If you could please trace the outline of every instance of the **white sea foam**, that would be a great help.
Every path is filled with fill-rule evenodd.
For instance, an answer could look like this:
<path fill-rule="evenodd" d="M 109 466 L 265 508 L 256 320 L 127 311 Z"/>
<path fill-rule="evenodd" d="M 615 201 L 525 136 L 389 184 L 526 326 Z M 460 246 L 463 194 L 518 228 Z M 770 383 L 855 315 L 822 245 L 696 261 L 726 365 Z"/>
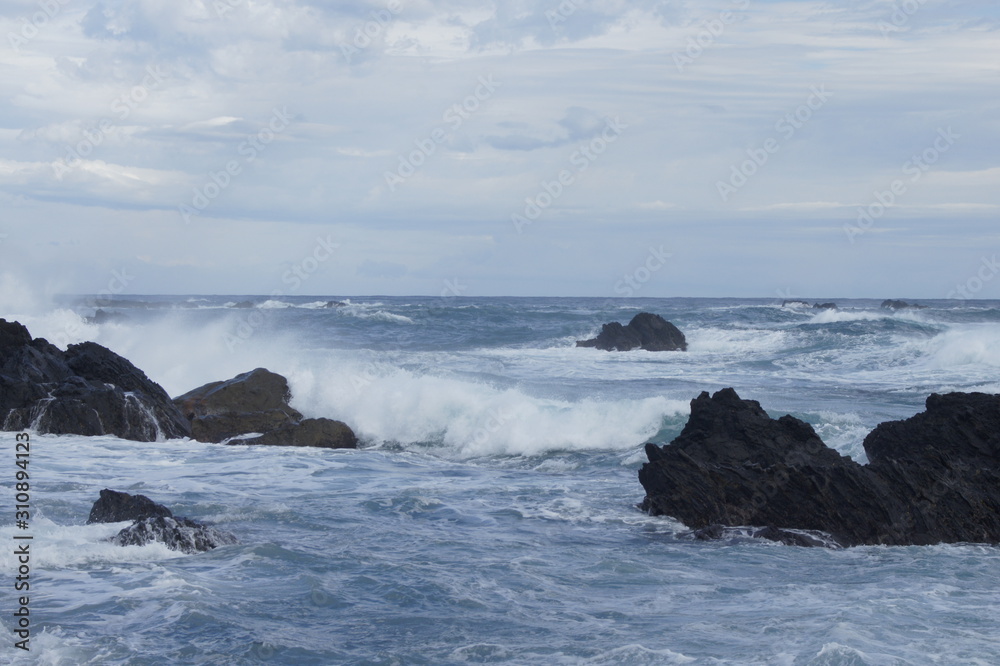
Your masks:
<path fill-rule="evenodd" d="M 962 326 L 950 329 L 926 342 L 924 347 L 929 355 L 927 362 L 928 366 L 934 368 L 954 368 L 959 366 L 980 365 L 995 367 L 1000 366 L 1000 325 L 992 324 Z"/>
<path fill-rule="evenodd" d="M 734 353 L 773 352 L 786 348 L 789 344 L 793 334 L 785 331 L 753 329 L 720 329 L 716 328 L 698 329 L 692 328 L 685 333 L 689 352 Z"/>
<path fill-rule="evenodd" d="M 362 436 L 376 442 L 411 444 L 439 442 L 464 458 L 498 454 L 535 455 L 554 450 L 622 449 L 634 446 L 658 432 L 664 416 L 687 412 L 688 402 L 658 397 L 635 400 L 604 401 L 586 400 L 575 402 L 534 397 L 515 389 L 504 389 L 460 379 L 417 373 L 387 365 L 371 364 L 366 366 L 332 363 L 327 368 L 305 367 L 289 374 L 295 399 L 292 404 L 309 415 L 342 418 Z"/>

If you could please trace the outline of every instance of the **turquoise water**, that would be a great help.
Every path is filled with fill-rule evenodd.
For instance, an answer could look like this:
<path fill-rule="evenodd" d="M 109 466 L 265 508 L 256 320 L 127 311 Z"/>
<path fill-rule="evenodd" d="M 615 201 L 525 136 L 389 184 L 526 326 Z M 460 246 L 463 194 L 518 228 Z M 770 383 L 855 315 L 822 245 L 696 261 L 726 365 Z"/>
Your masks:
<path fill-rule="evenodd" d="M 91 338 L 128 357 L 173 395 L 262 365 L 290 377 L 294 406 L 307 415 L 343 419 L 358 432 L 364 448 L 355 451 L 230 447 L 186 441 L 138 443 L 109 438 L 35 435 L 32 464 L 36 503 L 32 654 L 15 654 L 9 618 L 0 620 L 4 660 L 42 664 L 883 664 L 1000 662 L 1000 550 L 980 545 L 812 550 L 744 540 L 696 543 L 675 520 L 648 517 L 634 509 L 643 494 L 636 477 L 645 440 L 668 441 L 681 430 L 692 397 L 731 385 L 776 416 L 790 412 L 814 424 L 827 443 L 863 461 L 862 438 L 877 422 L 919 412 L 928 392 L 955 390 L 1000 391 L 1000 302 L 927 302 L 929 310 L 887 312 L 875 301 L 841 301 L 838 312 L 785 308 L 770 300 L 676 299 L 619 302 L 593 299 L 352 298 L 346 308 L 321 308 L 331 297 L 257 298 L 255 308 L 233 308 L 243 297 L 133 297 L 104 308 L 123 317 L 97 326 L 80 319 L 94 310 L 71 303 L 24 313 L 5 313 L 58 344 Z M 179 555 L 160 546 L 117 548 L 102 541 L 120 526 L 83 525 L 91 504 L 103 487 L 146 494 L 182 515 L 216 523 L 239 536 L 240 544 L 197 555 Z M 642 309 L 660 314 L 686 332 L 689 352 L 612 354 L 572 346 L 613 319 L 625 322 Z M 15 559 L 4 552 L 0 569 L 10 577 Z M 0 537 L 9 543 L 15 528 L 2 522 Z"/>

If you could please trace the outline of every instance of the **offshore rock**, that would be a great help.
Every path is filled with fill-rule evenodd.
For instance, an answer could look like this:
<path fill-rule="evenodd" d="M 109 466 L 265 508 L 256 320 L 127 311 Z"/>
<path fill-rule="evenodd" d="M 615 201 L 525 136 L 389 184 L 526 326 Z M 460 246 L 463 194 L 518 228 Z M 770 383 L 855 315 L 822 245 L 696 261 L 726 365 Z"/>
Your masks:
<path fill-rule="evenodd" d="M 136 441 L 153 441 L 189 436 L 189 425 L 163 389 L 127 360 L 93 341 L 72 345 L 64 352 L 42 338 L 32 339 L 24 325 L 0 319 L 0 430 L 34 429 L 41 433 L 91 435 L 112 435 Z"/>
<path fill-rule="evenodd" d="M 647 313 L 639 313 L 625 326 L 617 322 L 603 324 L 601 333 L 595 338 L 576 342 L 576 347 L 594 347 L 608 351 L 628 351 L 640 348 L 649 351 L 686 351 L 687 343 L 684 334 L 672 324 L 658 315 Z"/>
<path fill-rule="evenodd" d="M 706 392 L 692 401 L 691 417 L 680 435 L 667 446 L 646 445 L 648 461 L 638 474 L 647 495 L 639 507 L 654 515 L 668 515 L 709 536 L 724 527 L 769 526 L 758 536 L 798 544 L 804 532 L 826 533 L 843 546 L 870 544 L 903 545 L 968 542 L 1000 543 L 1000 396 L 977 393 L 929 396 L 926 411 L 906 420 L 882 423 L 863 442 L 870 464 L 862 466 L 825 445 L 809 424 L 788 415 L 772 420 L 756 401 L 740 399 L 733 389 L 725 389 L 710 397 Z"/>
<path fill-rule="evenodd" d="M 198 441 L 219 443 L 231 440 L 231 444 L 264 444 L 288 446 L 318 446 L 328 448 L 357 448 L 357 439 L 347 424 L 329 419 L 304 419 L 302 414 L 290 406 L 291 392 L 286 378 L 263 368 L 258 368 L 228 380 L 206 384 L 174 399 L 174 403 L 190 421 L 192 437 Z M 254 433 L 252 438 L 233 439 Z"/>
<path fill-rule="evenodd" d="M 172 517 L 172 512 L 166 507 L 156 503 L 144 495 L 133 495 L 108 489 L 100 490 L 100 499 L 94 503 L 87 521 L 88 524 L 97 523 L 122 522 L 128 520 L 134 521 L 149 517 Z"/>
<path fill-rule="evenodd" d="M 887 299 L 881 303 L 881 308 L 893 310 L 908 309 L 926 309 L 928 306 L 913 304 L 900 300 Z"/>
<path fill-rule="evenodd" d="M 202 552 L 213 549 L 221 545 L 234 544 L 238 542 L 234 535 L 187 518 L 174 516 L 168 508 L 155 502 L 143 495 L 136 495 L 105 489 L 100 492 L 100 498 L 92 507 L 87 523 L 107 523 L 133 520 L 133 524 L 123 529 L 109 540 L 113 543 L 123 546 L 134 545 L 142 546 L 154 542 L 164 543 L 168 548 L 186 553 Z"/>

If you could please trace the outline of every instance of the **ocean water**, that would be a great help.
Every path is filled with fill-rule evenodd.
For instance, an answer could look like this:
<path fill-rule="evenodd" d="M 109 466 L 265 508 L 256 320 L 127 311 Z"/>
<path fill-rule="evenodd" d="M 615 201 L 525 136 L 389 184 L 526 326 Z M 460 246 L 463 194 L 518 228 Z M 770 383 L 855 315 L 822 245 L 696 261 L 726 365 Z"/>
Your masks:
<path fill-rule="evenodd" d="M 925 301 L 928 309 L 891 312 L 868 300 L 840 300 L 837 312 L 783 307 L 773 299 L 597 299 L 257 297 L 252 308 L 234 307 L 247 297 L 124 297 L 100 305 L 118 317 L 101 325 L 85 323 L 93 309 L 71 299 L 0 313 L 59 345 L 93 339 L 130 359 L 172 395 L 261 366 L 289 377 L 295 406 L 306 415 L 342 419 L 358 432 L 363 447 L 355 451 L 226 446 L 178 440 L 142 444 L 106 437 L 32 435 L 32 651 L 15 650 L 11 604 L 16 563 L 10 547 L 0 549 L 4 607 L 0 622 L 0 662 L 18 664 L 776 664 L 799 665 L 1000 664 L 1000 549 L 982 545 L 803 549 L 746 539 L 698 543 L 675 520 L 645 516 L 634 507 L 644 494 L 636 478 L 645 441 L 668 442 L 679 433 L 697 393 L 732 386 L 776 417 L 788 412 L 813 424 L 828 444 L 863 462 L 862 439 L 875 424 L 920 412 L 929 392 L 1000 391 L 1000 301 Z M 237 535 L 240 544 L 185 556 L 158 545 L 120 548 L 104 541 L 123 525 L 84 525 L 90 506 L 104 487 L 147 495 L 181 515 L 212 523 Z M 603 322 L 627 320 L 642 310 L 661 314 L 686 333 L 688 353 L 612 353 L 574 347 L 574 340 L 594 336 Z M 13 514 L 0 518 L 0 541 L 12 544 Z M 14 433 L 0 433 L 10 451 Z M 348 305 L 325 309 L 334 298 Z"/>

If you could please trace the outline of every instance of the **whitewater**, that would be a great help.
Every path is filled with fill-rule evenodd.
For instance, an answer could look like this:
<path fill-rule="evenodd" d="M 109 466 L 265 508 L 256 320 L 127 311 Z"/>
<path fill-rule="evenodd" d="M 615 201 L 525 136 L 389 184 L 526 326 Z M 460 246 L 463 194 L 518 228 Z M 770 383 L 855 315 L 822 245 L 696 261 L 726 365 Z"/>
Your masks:
<path fill-rule="evenodd" d="M 877 423 L 918 413 L 931 392 L 1000 390 L 1000 301 L 919 301 L 926 309 L 885 310 L 878 300 L 837 299 L 838 310 L 783 306 L 777 299 L 687 299 L 158 296 L 133 295 L 104 299 L 62 297 L 51 303 L 8 303 L 0 314 L 59 346 L 92 339 L 127 358 L 173 395 L 262 366 L 289 378 L 295 408 L 307 416 L 344 420 L 361 438 L 358 451 L 216 445 L 184 440 L 139 443 L 108 437 L 33 435 L 32 651 L 13 650 L 12 583 L 17 564 L 11 548 L 0 549 L 0 577 L 4 582 L 0 661 L 15 664 L 773 664 L 801 665 L 1000 664 L 1000 549 L 982 545 L 806 549 L 742 538 L 707 543 L 691 538 L 683 524 L 637 511 L 643 492 L 636 476 L 647 440 L 666 444 L 681 431 L 695 395 L 731 386 L 776 417 L 789 413 L 812 424 L 827 444 L 864 463 L 863 438 Z M 123 526 L 83 524 L 102 488 L 143 494 L 181 514 L 229 530 L 241 543 L 185 556 L 159 545 L 117 547 L 105 541 Z M 626 321 L 642 310 L 661 315 L 686 333 L 689 351 L 612 353 L 575 347 L 574 341 L 594 336 L 603 322 Z M 0 519 L 0 541 L 10 545 L 17 529 L 10 510 Z M 15 432 L 0 437 L 12 452 Z M 97 306 L 108 316 L 91 323 Z"/>

